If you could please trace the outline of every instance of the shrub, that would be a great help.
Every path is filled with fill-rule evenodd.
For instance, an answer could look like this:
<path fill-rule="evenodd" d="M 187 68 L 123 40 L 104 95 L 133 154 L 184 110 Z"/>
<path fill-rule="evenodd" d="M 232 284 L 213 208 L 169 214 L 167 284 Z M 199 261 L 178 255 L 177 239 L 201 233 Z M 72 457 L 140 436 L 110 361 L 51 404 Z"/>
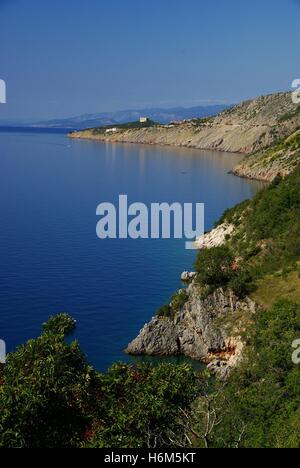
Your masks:
<path fill-rule="evenodd" d="M 116 364 L 102 377 L 102 386 L 105 396 L 99 414 L 100 424 L 92 429 L 92 436 L 85 446 L 95 448 L 142 448 L 157 447 L 161 448 L 182 447 L 189 445 L 185 430 L 187 418 L 191 417 L 192 412 L 191 407 L 194 400 L 201 394 L 202 380 L 188 364 L 180 365 L 162 364 L 156 367 L 146 364 L 135 366 Z"/>
<path fill-rule="evenodd" d="M 172 308 L 176 311 L 180 311 L 188 300 L 188 296 L 186 290 L 182 289 L 174 295 L 173 296 L 171 300 L 171 304 Z"/>
<path fill-rule="evenodd" d="M 300 337 L 300 306 L 286 301 L 279 301 L 272 309 L 259 311 L 256 315 L 251 333 L 248 332 L 248 344 L 242 364 L 234 372 L 229 379 L 225 388 L 217 394 L 215 404 L 218 409 L 221 422 L 211 435 L 210 445 L 215 447 L 266 448 L 300 448 L 300 435 L 296 428 L 300 428 L 300 391 L 300 368 L 292 362 L 292 342 Z"/>
<path fill-rule="evenodd" d="M 63 313 L 58 315 L 51 317 L 50 318 L 44 325 L 43 323 L 43 328 L 44 332 L 52 333 L 56 335 L 60 335 L 67 336 L 71 335 L 74 331 L 76 326 L 76 321 L 70 316 L 67 314 Z"/>
<path fill-rule="evenodd" d="M 44 327 L 44 333 L 39 337 L 18 348 L 15 353 L 10 354 L 3 371 L 2 378 L 3 385 L 0 386 L 0 447 L 36 448 L 75 447 L 81 442 L 88 421 L 88 414 L 89 398 L 92 393 L 92 383 L 94 379 L 94 372 L 88 365 L 77 343 L 65 344 L 63 332 L 71 331 L 74 321 L 69 316 L 61 315 L 50 319 Z"/>
<path fill-rule="evenodd" d="M 255 288 L 252 277 L 249 272 L 245 271 L 241 271 L 231 279 L 228 285 L 230 289 L 234 290 L 233 291 L 236 295 L 237 296 L 242 299 L 244 298 L 252 292 L 253 292 Z"/>
<path fill-rule="evenodd" d="M 188 365 L 161 364 L 155 367 L 149 364 L 142 364 L 137 366 L 116 364 L 105 374 L 96 373 L 87 363 L 77 343 L 66 344 L 61 330 L 74 319 L 61 315 L 50 319 L 40 337 L 25 344 L 9 355 L 8 360 L 0 376 L 0 448 L 72 448 L 76 447 L 133 448 L 155 446 L 162 448 L 183 447 L 190 444 L 186 431 L 186 418 L 192 415 L 191 405 L 196 397 L 201 393 L 203 378 Z"/>
<path fill-rule="evenodd" d="M 170 305 L 167 304 L 163 306 L 158 310 L 156 315 L 161 318 L 170 318 L 172 315 L 172 307 L 171 309 Z"/>
<path fill-rule="evenodd" d="M 199 279 L 202 284 L 212 287 L 214 289 L 227 286 L 234 273 L 232 267 L 234 257 L 229 248 L 224 246 L 201 250 L 198 255 L 198 257 L 195 265 L 197 270 Z"/>
<path fill-rule="evenodd" d="M 178 292 L 172 296 L 170 303 L 170 304 L 162 306 L 159 310 L 158 310 L 156 315 L 161 318 L 174 318 L 175 314 L 182 309 L 188 298 L 188 296 L 186 292 L 187 291 L 183 289 Z"/>

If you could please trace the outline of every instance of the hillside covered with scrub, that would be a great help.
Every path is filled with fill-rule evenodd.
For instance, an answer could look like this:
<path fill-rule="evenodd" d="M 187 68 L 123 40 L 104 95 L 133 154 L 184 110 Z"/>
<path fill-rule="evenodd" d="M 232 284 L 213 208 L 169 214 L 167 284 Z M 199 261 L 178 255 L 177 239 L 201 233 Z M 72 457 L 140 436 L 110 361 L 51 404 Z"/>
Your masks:
<path fill-rule="evenodd" d="M 0 376 L 0 447 L 143 447 L 147 448 L 212 447 L 300 447 L 300 368 L 292 360 L 293 344 L 300 336 L 300 169 L 296 168 L 293 173 L 284 179 L 278 177 L 252 200 L 247 201 L 226 212 L 218 224 L 233 226 L 222 245 L 200 251 L 196 263 L 196 271 L 191 284 L 173 297 L 171 302 L 160 311 L 148 332 L 162 347 L 166 343 L 158 334 L 162 327 L 173 329 L 177 352 L 184 352 L 188 335 L 176 335 L 176 327 L 182 320 L 192 331 L 203 319 L 210 332 L 209 337 L 196 328 L 205 351 L 205 338 L 212 344 L 207 355 L 208 370 L 196 371 L 188 365 L 161 364 L 157 366 L 116 364 L 105 374 L 97 372 L 87 361 L 78 344 L 64 338 L 74 331 L 75 323 L 72 318 L 64 314 L 50 319 L 43 327 L 41 336 L 26 343 L 9 356 Z M 217 374 L 227 360 L 231 361 L 237 351 L 239 355 L 227 373 Z M 215 306 L 205 314 L 201 307 L 214 302 L 221 307 L 217 314 Z M 238 351 L 237 342 L 242 344 Z"/>

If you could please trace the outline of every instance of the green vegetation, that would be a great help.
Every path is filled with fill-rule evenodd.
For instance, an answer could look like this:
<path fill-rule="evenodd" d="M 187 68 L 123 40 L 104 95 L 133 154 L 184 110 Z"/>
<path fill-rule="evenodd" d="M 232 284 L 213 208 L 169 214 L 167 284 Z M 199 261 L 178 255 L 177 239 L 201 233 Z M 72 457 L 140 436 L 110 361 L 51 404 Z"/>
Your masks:
<path fill-rule="evenodd" d="M 186 302 L 188 298 L 188 296 L 186 290 L 182 289 L 172 297 L 171 302 L 172 307 L 175 311 L 179 311 L 182 309 Z"/>
<path fill-rule="evenodd" d="M 202 379 L 187 365 L 176 366 L 168 364 L 163 364 L 156 367 L 145 365 L 135 367 L 116 364 L 106 374 L 101 376 L 101 398 L 94 422 L 91 427 L 91 435 L 87 447 L 106 448 L 115 448 L 164 447 L 187 446 L 189 443 L 185 433 L 186 417 L 191 416 L 191 406 L 193 402 L 202 392 Z"/>
<path fill-rule="evenodd" d="M 174 318 L 175 314 L 181 310 L 187 301 L 188 300 L 188 296 L 186 290 L 183 289 L 173 295 L 170 301 L 170 304 L 162 306 L 157 312 L 157 316 L 161 318 Z"/>
<path fill-rule="evenodd" d="M 148 122 L 139 122 L 141 121 L 130 122 L 122 124 L 116 124 L 103 127 L 98 127 L 90 129 L 94 135 L 100 134 L 104 134 L 107 130 L 115 128 L 119 130 L 124 130 L 137 129 L 148 128 L 158 126 L 161 124 L 155 122 L 151 120 L 146 121 Z"/>
<path fill-rule="evenodd" d="M 280 141 L 276 139 L 276 143 L 265 151 L 259 152 L 247 157 L 242 164 L 253 170 L 260 171 L 258 170 L 269 171 L 276 174 L 276 172 L 286 174 L 292 172 L 300 162 L 300 131 L 298 130 L 287 138 Z"/>
<path fill-rule="evenodd" d="M 292 175 L 282 181 L 279 177 L 270 186 L 258 194 L 248 206 L 245 213 L 242 215 L 241 224 L 236 234 L 230 242 L 234 248 L 236 253 L 242 260 L 250 268 L 254 278 L 260 278 L 266 275 L 288 267 L 293 267 L 300 257 L 300 171 L 299 167 Z M 249 251 L 255 252 L 257 248 L 257 254 L 249 257 Z"/>
<path fill-rule="evenodd" d="M 243 298 L 253 290 L 252 277 L 249 271 L 242 268 L 236 260 L 232 249 L 228 246 L 221 246 L 210 249 L 200 251 L 195 265 L 198 273 L 198 279 L 202 286 L 204 286 L 203 297 L 205 297 L 220 288 L 228 288 L 234 291 L 238 297 Z"/>
<path fill-rule="evenodd" d="M 237 332 L 242 334 L 245 345 L 244 358 L 225 383 L 212 380 L 207 373 L 196 373 L 190 366 L 165 364 L 157 366 L 116 364 L 105 374 L 97 372 L 89 365 L 76 342 L 68 343 L 65 338 L 74 332 L 75 321 L 66 314 L 53 317 L 44 325 L 41 336 L 20 347 L 8 357 L 8 362 L 0 371 L 0 447 L 86 447 L 125 448 L 148 447 L 171 448 L 184 447 L 249 448 L 300 448 L 300 366 L 292 362 L 293 342 L 300 339 L 300 170 L 298 168 L 285 179 L 278 178 L 251 201 L 247 201 L 226 212 L 220 221 L 234 224 L 235 230 L 222 247 L 200 251 L 196 264 L 199 281 L 208 294 L 219 288 L 234 290 L 239 297 L 250 295 L 261 307 L 255 315 L 242 310 L 239 315 L 230 313 L 219 319 L 236 331 L 237 324 L 242 324 Z M 183 308 L 188 298 L 186 290 L 182 290 L 171 298 L 170 303 L 158 311 L 159 318 L 172 317 Z"/>
<path fill-rule="evenodd" d="M 197 126 L 202 126 L 208 124 L 212 124 L 214 120 L 215 119 L 211 117 L 208 117 L 204 118 L 196 118 L 192 119 L 192 123 L 196 125 Z"/>
<path fill-rule="evenodd" d="M 73 447 L 84 448 L 147 448 L 156 446 L 162 448 L 190 447 L 243 448 L 292 448 L 300 446 L 300 368 L 292 362 L 292 343 L 300 337 L 300 306 L 287 301 L 280 301 L 272 309 L 259 311 L 247 332 L 248 344 L 243 362 L 231 375 L 226 383 L 211 380 L 206 373 L 197 374 L 187 365 L 162 364 L 156 367 L 147 364 L 135 366 L 116 364 L 105 374 L 98 373 L 88 364 L 77 343 L 66 344 L 63 332 L 66 322 L 73 323 L 72 319 L 66 315 L 55 317 L 47 323 L 41 336 L 29 342 L 10 355 L 7 364 L 1 372 L 0 385 L 0 447 L 37 448 Z"/>
<path fill-rule="evenodd" d="M 70 330 L 70 324 L 74 321 L 69 317 L 63 315 L 51 319 L 44 327 L 44 331 L 40 337 L 30 341 L 8 357 L 8 361 L 1 376 L 0 397 L 1 412 L 0 417 L 0 447 L 74 447 L 80 444 L 89 419 L 89 408 L 93 399 L 96 375 L 86 362 L 76 342 L 66 345 L 64 330 Z"/>
<path fill-rule="evenodd" d="M 171 306 L 168 304 L 166 304 L 159 308 L 156 315 L 160 318 L 172 318 L 173 314 L 173 312 Z"/>
<path fill-rule="evenodd" d="M 300 171 L 298 167 L 287 179 L 276 178 L 272 184 L 257 194 L 253 201 L 247 201 L 226 212 L 220 221 L 234 224 L 236 229 L 234 235 L 226 241 L 225 246 L 199 252 L 196 266 L 201 283 L 212 291 L 219 287 L 231 287 L 240 295 L 250 294 L 256 286 L 261 289 L 262 281 L 267 275 L 272 275 L 276 272 L 292 272 L 298 271 L 297 263 L 300 258 Z M 273 294 L 272 289 L 265 287 L 265 294 Z M 269 301 L 264 298 L 263 304 Z M 297 293 L 295 299 L 299 300 Z"/>
<path fill-rule="evenodd" d="M 233 373 L 226 384 L 217 383 L 209 399 L 209 410 L 203 411 L 203 406 L 206 400 L 199 399 L 195 417 L 195 431 L 198 435 L 197 445 L 204 446 L 204 440 L 209 447 L 225 448 L 300 448 L 300 367 L 295 365 L 292 361 L 292 343 L 300 337 L 300 306 L 289 302 L 281 301 L 268 311 L 263 310 L 258 313 L 251 330 L 248 329 L 247 336 L 249 343 L 242 365 Z M 209 414 L 210 416 L 210 434 L 205 438 Z"/>
<path fill-rule="evenodd" d="M 234 261 L 234 257 L 228 246 L 223 246 L 210 249 L 204 249 L 199 251 L 198 257 L 196 263 L 196 268 L 198 273 L 198 277 L 201 283 L 209 287 L 213 290 L 217 289 L 220 287 L 226 287 L 230 281 L 233 275 L 232 265 Z"/>
<path fill-rule="evenodd" d="M 286 114 L 282 116 L 279 120 L 279 122 L 285 122 L 297 117 L 300 115 L 300 106 L 298 105 L 294 111 Z"/>
<path fill-rule="evenodd" d="M 272 184 L 261 192 L 251 201 L 247 201 L 226 212 L 220 221 L 235 224 L 235 233 L 223 246 L 199 253 L 197 267 L 202 284 L 214 289 L 218 286 L 235 289 L 239 296 L 251 292 L 251 297 L 263 307 L 253 316 L 244 316 L 240 318 L 243 322 L 244 340 L 247 344 L 242 364 L 233 372 L 225 384 L 216 382 L 210 394 L 197 400 L 193 433 L 198 435 L 194 445 L 203 447 L 232 448 L 300 448 L 300 367 L 292 362 L 293 342 L 300 339 L 300 276 L 299 271 L 300 249 L 300 168 L 298 168 L 286 179 L 276 178 Z M 294 146 L 298 143 L 298 136 L 292 138 L 288 144 Z M 231 262 L 238 266 L 232 271 Z"/>
<path fill-rule="evenodd" d="M 265 276 L 263 279 L 258 280 L 255 291 L 252 295 L 255 302 L 261 305 L 265 308 L 270 308 L 280 299 L 286 299 L 300 303 L 300 281 L 298 269 L 293 271 L 281 271 L 274 274 Z"/>
<path fill-rule="evenodd" d="M 175 366 L 166 364 L 155 367 L 148 365 L 133 366 L 121 364 L 116 364 L 105 374 L 98 373 L 89 365 L 76 342 L 69 344 L 65 342 L 66 334 L 74 330 L 74 321 L 70 316 L 63 314 L 48 321 L 41 336 L 18 348 L 16 352 L 9 355 L 7 363 L 2 370 L 0 376 L 0 447 L 36 448 L 99 447 L 115 448 L 122 447 L 129 448 L 153 446 L 157 443 L 159 447 L 186 445 L 188 441 L 185 432 L 185 419 L 191 412 L 191 404 L 201 393 L 203 378 L 195 373 L 188 365 Z"/>

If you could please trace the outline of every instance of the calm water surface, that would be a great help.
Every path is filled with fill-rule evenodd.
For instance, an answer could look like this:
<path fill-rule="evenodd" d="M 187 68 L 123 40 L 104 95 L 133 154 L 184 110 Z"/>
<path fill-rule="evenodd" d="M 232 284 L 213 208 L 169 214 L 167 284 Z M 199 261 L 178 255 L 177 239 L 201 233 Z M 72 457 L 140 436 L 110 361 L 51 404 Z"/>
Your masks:
<path fill-rule="evenodd" d="M 172 240 L 116 240 L 100 241 L 96 236 L 96 206 L 104 201 L 117 203 L 119 194 L 128 194 L 129 202 L 206 202 L 206 230 L 210 229 L 225 209 L 255 194 L 262 184 L 233 177 L 227 173 L 240 159 L 237 155 L 182 149 L 127 145 L 107 145 L 99 143 L 69 140 L 64 134 L 22 132 L 0 132 L 0 210 L 1 215 L 0 234 L 0 338 L 5 339 L 9 350 L 39 334 L 41 324 L 51 315 L 63 311 L 70 313 L 79 321 L 76 335 L 89 359 L 99 370 L 105 370 L 113 361 L 131 359 L 123 355 L 122 350 L 161 305 L 166 302 L 180 284 L 180 272 L 193 268 L 195 252 L 185 250 L 184 241 Z"/>

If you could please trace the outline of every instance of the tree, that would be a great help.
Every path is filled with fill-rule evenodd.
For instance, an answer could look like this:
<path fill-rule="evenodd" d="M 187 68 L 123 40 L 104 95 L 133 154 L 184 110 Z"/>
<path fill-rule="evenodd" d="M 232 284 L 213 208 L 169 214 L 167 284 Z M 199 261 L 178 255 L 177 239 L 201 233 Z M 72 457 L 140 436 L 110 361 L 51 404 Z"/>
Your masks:
<path fill-rule="evenodd" d="M 1 409 L 0 422 L 0 447 L 72 447 L 77 445 L 82 438 L 88 423 L 88 407 L 92 393 L 92 385 L 95 378 L 94 371 L 88 365 L 77 343 L 66 344 L 64 340 L 67 332 L 74 331 L 74 322 L 72 318 L 63 314 L 49 320 L 44 327 L 44 331 L 40 337 L 18 348 L 16 352 L 8 356 L 8 361 L 3 371 L 0 390 L 0 405 Z"/>
<path fill-rule="evenodd" d="M 214 447 L 229 448 L 237 447 L 246 448 L 300 448 L 300 435 L 296 428 L 300 428 L 300 369 L 292 361 L 292 342 L 300 336 L 300 306 L 286 301 L 280 301 L 271 310 L 262 310 L 257 313 L 252 331 L 249 335 L 249 342 L 243 362 L 233 373 L 221 392 L 216 391 L 212 394 L 215 400 L 213 408 L 218 408 L 217 415 L 218 420 L 222 420 L 220 424 L 216 425 L 210 433 L 210 446 Z M 199 419 L 197 429 L 204 415 L 199 411 L 197 415 Z"/>
<path fill-rule="evenodd" d="M 201 392 L 203 379 L 188 365 L 180 365 L 162 364 L 156 367 L 146 364 L 135 366 L 116 364 L 103 376 L 102 387 L 105 397 L 99 408 L 102 419 L 101 426 L 96 419 L 96 426 L 91 428 L 91 439 L 86 446 L 101 448 L 105 447 L 124 448 L 151 448 L 184 447 L 191 446 L 189 427 L 187 423 L 187 415 L 191 416 L 191 405 Z"/>
<path fill-rule="evenodd" d="M 234 261 L 234 257 L 230 250 L 227 246 L 221 246 L 219 247 L 215 247 L 211 249 L 204 249 L 199 251 L 196 263 L 196 268 L 198 272 L 199 279 L 203 285 L 206 285 L 214 289 L 226 286 L 233 276 L 234 272 L 232 268 L 232 265 Z"/>
<path fill-rule="evenodd" d="M 116 364 L 105 374 L 96 372 L 87 362 L 77 342 L 67 343 L 64 338 L 74 330 L 75 322 L 69 315 L 63 314 L 52 318 L 44 325 L 41 336 L 27 343 L 8 356 L 8 360 L 0 375 L 0 447 L 41 448 L 103 447 L 129 448 L 140 447 L 181 447 L 191 445 L 185 416 L 191 414 L 191 404 L 201 392 L 203 378 L 188 365 L 180 365 L 162 364 L 156 367 L 149 364 L 132 365 Z"/>

